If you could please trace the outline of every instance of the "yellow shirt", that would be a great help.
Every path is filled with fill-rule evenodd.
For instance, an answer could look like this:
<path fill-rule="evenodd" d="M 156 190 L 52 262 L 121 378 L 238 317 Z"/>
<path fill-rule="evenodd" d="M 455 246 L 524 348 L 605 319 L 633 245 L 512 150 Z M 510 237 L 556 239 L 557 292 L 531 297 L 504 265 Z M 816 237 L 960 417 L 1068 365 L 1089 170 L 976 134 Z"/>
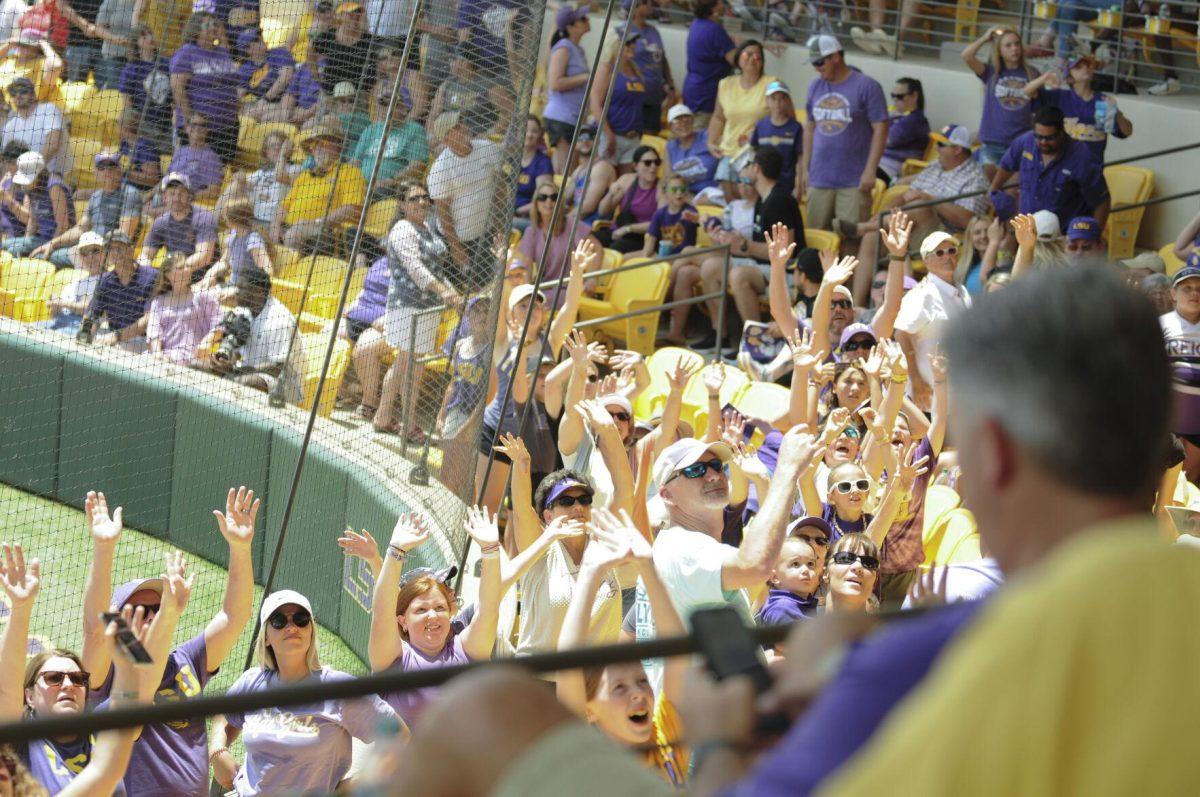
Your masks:
<path fill-rule="evenodd" d="M 718 85 L 717 103 L 722 109 L 725 119 L 725 126 L 719 146 L 726 156 L 734 156 L 743 148 L 749 144 L 750 135 L 758 120 L 769 114 L 765 99 L 767 86 L 777 78 L 764 74 L 759 81 L 748 89 L 743 89 L 740 75 L 731 75 L 721 80 Z"/>
<path fill-rule="evenodd" d="M 654 734 L 653 747 L 645 752 L 645 762 L 649 768 L 658 772 L 667 783 L 677 789 L 682 790 L 686 784 L 686 778 L 690 764 L 690 750 L 682 744 L 681 722 L 675 709 L 668 699 L 660 695 L 655 703 L 655 709 L 652 721 Z"/>
<path fill-rule="evenodd" d="M 19 77 L 26 77 L 34 84 L 36 96 L 39 102 L 47 102 L 54 103 L 63 109 L 63 102 L 57 80 L 43 80 L 44 74 L 43 70 L 44 56 L 39 57 L 21 62 L 14 57 L 5 58 L 0 63 L 0 89 L 7 93 L 7 88 L 12 81 Z"/>
<path fill-rule="evenodd" d="M 151 28 L 154 33 L 159 53 L 165 57 L 177 51 L 182 44 L 183 28 L 192 10 L 190 4 L 177 2 L 171 3 L 153 2 L 146 5 L 141 22 Z"/>
<path fill-rule="evenodd" d="M 339 171 L 336 166 L 323 176 L 318 176 L 308 169 L 298 175 L 283 202 L 286 224 L 291 225 L 301 221 L 311 221 L 319 219 L 339 208 L 350 205 L 362 206 L 366 196 L 366 183 L 359 168 L 343 163 Z M 332 191 L 334 196 L 332 202 L 328 201 Z M 339 226 L 347 226 L 352 223 L 348 221 Z M 334 186 L 334 175 L 338 180 Z"/>
<path fill-rule="evenodd" d="M 1195 794 L 1200 780 L 1200 758 L 1193 750 L 1200 726 L 1200 612 L 1200 550 L 1162 542 L 1149 518 L 1112 523 L 1089 531 L 1030 573 L 1010 583 L 950 647 L 919 688 L 891 716 L 868 745 L 818 792 L 822 796 L 905 794 L 990 797 L 1057 795 L 1119 796 Z"/>

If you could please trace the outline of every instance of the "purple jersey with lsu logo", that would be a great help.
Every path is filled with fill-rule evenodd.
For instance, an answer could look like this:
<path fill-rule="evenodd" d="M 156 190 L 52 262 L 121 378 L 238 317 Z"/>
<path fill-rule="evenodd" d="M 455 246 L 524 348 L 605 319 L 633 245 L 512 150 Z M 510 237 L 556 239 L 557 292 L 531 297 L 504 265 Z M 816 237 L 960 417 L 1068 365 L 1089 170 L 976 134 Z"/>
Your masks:
<path fill-rule="evenodd" d="M 807 116 L 814 129 L 813 146 L 809 176 L 809 187 L 825 189 L 851 188 L 858 186 L 868 159 L 873 131 L 872 123 L 888 122 L 889 116 L 882 88 L 878 82 L 855 69 L 841 83 L 830 83 L 818 77 L 809 84 L 806 105 Z"/>
<path fill-rule="evenodd" d="M 1031 100 L 1024 93 L 1025 85 L 1039 74 L 1035 68 L 1002 69 L 998 74 L 989 63 L 979 78 L 985 85 L 983 108 L 978 137 L 982 142 L 1006 147 L 1019 135 L 1029 130 L 1032 126 Z"/>

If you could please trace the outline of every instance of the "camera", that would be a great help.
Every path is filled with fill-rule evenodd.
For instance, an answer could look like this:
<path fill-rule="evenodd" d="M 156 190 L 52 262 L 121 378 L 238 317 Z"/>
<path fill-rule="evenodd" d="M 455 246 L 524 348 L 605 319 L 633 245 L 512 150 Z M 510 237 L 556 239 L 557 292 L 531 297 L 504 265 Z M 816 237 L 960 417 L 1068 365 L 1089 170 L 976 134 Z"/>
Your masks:
<path fill-rule="evenodd" d="M 252 317 L 250 310 L 244 307 L 236 307 L 227 313 L 217 327 L 217 340 L 212 356 L 214 360 L 225 365 L 232 365 L 235 359 L 236 350 L 245 345 L 249 339 L 251 333 Z"/>
<path fill-rule="evenodd" d="M 76 341 L 81 344 L 88 345 L 93 343 L 95 335 L 95 318 L 90 315 L 85 315 L 82 319 L 81 323 L 76 335 Z"/>

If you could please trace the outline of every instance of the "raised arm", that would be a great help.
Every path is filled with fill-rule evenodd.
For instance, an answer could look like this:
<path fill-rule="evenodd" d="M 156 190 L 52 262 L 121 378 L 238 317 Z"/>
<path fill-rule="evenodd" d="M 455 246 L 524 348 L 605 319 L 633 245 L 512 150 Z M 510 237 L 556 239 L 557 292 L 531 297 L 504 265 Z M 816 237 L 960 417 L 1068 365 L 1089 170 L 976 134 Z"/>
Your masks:
<path fill-rule="evenodd" d="M 565 457 L 575 453 L 584 435 L 584 423 L 577 411 L 577 405 L 584 397 L 590 346 L 582 330 L 575 330 L 570 333 L 565 343 L 570 358 L 568 365 L 570 374 L 559 427 L 558 447 L 561 454 Z"/>
<path fill-rule="evenodd" d="M 373 592 L 368 653 L 368 662 L 373 673 L 389 668 L 403 652 L 403 642 L 395 610 L 400 589 L 399 584 L 406 555 L 430 538 L 425 519 L 415 513 L 407 513 L 399 516 L 392 533 L 386 555 Z"/>
<path fill-rule="evenodd" d="M 846 283 L 852 276 L 859 263 L 858 258 L 850 256 L 843 258 L 827 268 L 813 306 L 812 328 L 813 334 L 812 345 L 816 350 L 830 352 L 835 350 L 829 334 L 829 324 L 832 312 L 832 301 L 835 288 Z"/>
<path fill-rule="evenodd" d="M 714 442 L 720 439 L 720 426 L 722 410 L 720 399 L 720 391 L 725 379 L 725 364 L 719 361 L 703 371 L 703 382 L 706 389 L 708 414 L 706 428 L 702 439 L 707 442 Z"/>
<path fill-rule="evenodd" d="M 362 559 L 367 565 L 372 577 L 372 586 L 379 578 L 383 562 L 376 541 L 368 530 L 363 529 L 359 532 L 354 532 L 352 528 L 347 527 L 338 538 L 337 542 L 344 555 Z"/>
<path fill-rule="evenodd" d="M 948 359 L 939 347 L 933 353 L 930 358 L 933 381 L 933 399 L 931 407 L 931 421 L 927 434 L 928 441 L 935 456 L 939 455 L 943 449 L 949 412 L 948 365 Z"/>
<path fill-rule="evenodd" d="M 173 643 L 175 631 L 189 600 L 196 574 L 187 575 L 186 562 L 183 552 L 177 550 L 172 553 L 163 552 L 164 570 L 162 575 L 163 589 L 158 612 L 154 620 L 155 633 L 149 635 L 145 643 L 146 649 L 154 661 L 165 664 Z M 115 666 L 119 659 L 114 661 Z"/>
<path fill-rule="evenodd" d="M 463 650 L 472 661 L 483 661 L 489 659 L 496 641 L 500 604 L 502 596 L 500 565 L 500 539 L 496 519 L 489 516 L 488 508 L 470 507 L 468 511 L 465 526 L 467 532 L 481 549 L 481 565 L 478 598 L 478 609 L 474 618 L 462 635 Z"/>
<path fill-rule="evenodd" d="M 799 474 L 819 453 L 815 440 L 805 427 L 794 427 L 784 435 L 771 487 L 761 499 L 759 512 L 749 523 L 736 556 L 722 567 L 722 590 L 762 587 L 772 571 L 786 532 L 787 521 L 795 491 L 795 483 Z"/>
<path fill-rule="evenodd" d="M 787 341 L 791 349 L 793 368 L 789 397 L 789 421 L 792 426 L 808 423 L 809 394 L 810 390 L 810 375 L 814 367 L 826 356 L 826 352 L 814 352 L 812 344 L 813 335 L 811 330 L 800 330 L 799 334 L 793 333 L 787 336 Z"/>
<path fill-rule="evenodd" d="M 511 522 L 508 529 L 514 530 L 516 547 L 518 553 L 531 545 L 542 532 L 542 525 L 533 506 L 531 478 L 531 459 L 525 444 L 521 439 L 510 434 L 500 435 L 496 451 L 505 454 L 513 462 L 510 479 L 511 501 L 515 531 Z"/>
<path fill-rule="evenodd" d="M 987 67 L 977 56 L 978 52 L 984 45 L 1004 32 L 1003 28 L 993 27 L 985 32 L 982 36 L 970 44 L 962 51 L 961 56 L 966 65 L 977 75 L 981 76 Z"/>
<path fill-rule="evenodd" d="M 563 305 L 551 323 L 549 337 L 552 355 L 557 357 L 570 330 L 574 327 L 577 317 L 579 304 L 583 290 L 583 273 L 596 269 L 601 257 L 601 248 L 594 238 L 588 236 L 579 242 L 572 255 L 570 273 Z"/>
<path fill-rule="evenodd" d="M 912 444 L 905 453 L 896 474 L 892 477 L 885 491 L 884 497 L 876 513 L 865 531 L 877 545 L 882 547 L 887 534 L 895 521 L 901 506 L 908 502 L 916 478 L 928 471 L 928 457 L 924 456 L 919 459 L 914 459 L 918 444 Z"/>
<path fill-rule="evenodd" d="M 1051 70 L 1043 73 L 1032 80 L 1027 82 L 1023 90 L 1024 95 L 1030 99 L 1035 99 L 1043 87 L 1051 89 L 1058 89 L 1061 83 L 1059 72 Z"/>
<path fill-rule="evenodd" d="M 881 238 L 888 252 L 889 262 L 883 302 L 872 320 L 871 326 L 877 338 L 886 338 L 892 336 L 903 296 L 903 281 L 908 263 L 908 248 L 913 227 L 913 223 L 903 211 L 898 209 L 889 217 L 889 227 L 887 231 L 880 230 Z"/>
<path fill-rule="evenodd" d="M 651 464 L 662 451 L 675 440 L 682 412 L 682 398 L 688 384 L 698 369 L 688 364 L 681 356 L 676 362 L 674 369 L 667 374 L 668 384 L 668 393 L 665 401 L 659 426 L 638 444 L 640 448 L 650 447 L 652 454 L 650 460 Z M 635 516 L 637 507 L 635 502 Z"/>
<path fill-rule="evenodd" d="M 226 512 L 212 511 L 219 529 L 228 546 L 229 563 L 221 606 L 205 628 L 205 644 L 208 670 L 213 673 L 219 668 L 236 643 L 252 614 L 254 578 L 252 560 L 252 543 L 257 515 L 261 504 L 252 491 L 241 485 L 235 490 L 231 487 L 227 493 Z"/>
<path fill-rule="evenodd" d="M 1194 241 L 1200 233 L 1200 213 L 1198 213 L 1181 231 L 1174 243 L 1174 253 L 1181 260 L 1186 261 L 1192 250 Z"/>
<path fill-rule="evenodd" d="M 10 614 L 0 633 L 0 722 L 18 722 L 24 714 L 24 696 L 23 687 L 28 645 L 30 620 L 35 599 L 40 587 L 40 563 L 35 557 L 27 563 L 21 545 L 5 543 L 1 545 L 3 558 L 0 562 L 0 584 L 7 599 Z"/>
<path fill-rule="evenodd" d="M 81 658 L 82 668 L 92 675 L 91 688 L 98 688 L 106 679 L 110 661 L 107 654 L 109 648 L 105 640 L 105 625 L 99 616 L 110 609 L 112 594 L 112 569 L 115 552 L 122 529 L 122 507 L 117 507 L 110 516 L 104 493 L 91 491 L 86 495 L 84 511 L 88 529 L 92 542 L 92 554 L 84 584 Z"/>
<path fill-rule="evenodd" d="M 564 515 L 560 515 L 552 521 L 533 543 L 511 559 L 501 564 L 501 577 L 500 595 L 505 595 L 519 580 L 549 549 L 553 543 L 583 534 L 585 530 L 582 524 Z"/>
<path fill-rule="evenodd" d="M 799 327 L 792 306 L 790 296 L 788 292 L 786 268 L 794 253 L 795 245 L 791 240 L 790 230 L 783 223 L 777 223 L 768 231 L 764 231 L 770 265 L 770 278 L 768 282 L 768 296 L 771 318 L 779 327 L 783 336 L 790 340 Z"/>
<path fill-rule="evenodd" d="M 589 429 L 596 439 L 598 448 L 612 480 L 614 488 L 610 506 L 616 511 L 632 511 L 633 478 L 627 454 L 619 432 L 611 415 L 598 400 L 581 401 L 578 409 Z"/>
<path fill-rule="evenodd" d="M 1032 270 L 1034 263 L 1034 253 L 1037 235 L 1036 228 L 1036 223 L 1032 215 L 1022 214 L 1012 217 L 1011 224 L 1018 242 L 1018 248 L 1013 262 L 1012 275 L 1013 280 L 1023 277 Z"/>

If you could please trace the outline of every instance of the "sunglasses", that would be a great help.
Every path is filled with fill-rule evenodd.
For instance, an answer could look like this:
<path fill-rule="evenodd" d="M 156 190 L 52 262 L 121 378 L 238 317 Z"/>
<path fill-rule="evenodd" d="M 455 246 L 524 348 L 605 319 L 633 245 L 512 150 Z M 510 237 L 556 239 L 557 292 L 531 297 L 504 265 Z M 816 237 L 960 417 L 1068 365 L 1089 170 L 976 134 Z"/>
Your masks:
<path fill-rule="evenodd" d="M 553 193 L 551 194 L 539 194 L 537 197 L 538 201 L 557 201 L 560 195 L 557 193 Z"/>
<path fill-rule="evenodd" d="M 822 66 L 827 62 L 827 58 L 822 58 L 818 59 L 811 62 L 813 66 L 818 68 Z"/>
<path fill-rule="evenodd" d="M 1044 135 L 1035 133 L 1034 136 L 1035 140 L 1042 141 L 1052 141 L 1058 139 L 1058 134 Z"/>
<path fill-rule="evenodd" d="M 841 432 L 841 436 L 845 436 L 850 438 L 857 439 L 862 435 L 856 426 L 849 426 Z"/>
<path fill-rule="evenodd" d="M 842 299 L 832 301 L 832 307 L 842 309 L 853 309 L 853 304 L 851 301 Z"/>
<path fill-rule="evenodd" d="M 943 249 L 939 248 L 935 250 L 934 254 L 939 257 L 946 256 L 956 256 L 959 251 L 957 247 L 948 247 L 950 248 Z"/>
<path fill-rule="evenodd" d="M 25 87 L 14 87 L 8 89 L 8 93 L 12 96 L 17 96 L 30 94 L 34 93 L 31 90 Z"/>
<path fill-rule="evenodd" d="M 642 160 L 639 162 L 641 165 L 652 166 L 656 167 L 660 165 L 662 161 L 659 159 L 653 159 L 651 160 Z"/>
<path fill-rule="evenodd" d="M 824 536 L 817 536 L 805 534 L 795 534 L 794 537 L 798 539 L 806 541 L 809 545 L 827 547 L 830 545 L 828 538 Z"/>
<path fill-rule="evenodd" d="M 161 604 L 128 604 L 129 608 L 136 611 L 137 608 L 142 608 L 144 612 L 144 616 L 148 617 L 159 612 Z"/>
<path fill-rule="evenodd" d="M 740 177 L 735 180 L 735 184 L 742 185 L 749 185 L 753 184 L 753 180 L 750 178 L 746 178 Z"/>
<path fill-rule="evenodd" d="M 894 93 L 890 94 L 892 99 L 898 101 L 902 100 L 911 94 L 913 92 L 908 92 L 904 93 Z"/>
<path fill-rule="evenodd" d="M 870 349 L 874 342 L 865 340 L 861 341 L 852 339 L 843 346 L 843 351 L 848 352 Z"/>
<path fill-rule="evenodd" d="M 628 422 L 631 417 L 629 413 L 623 411 L 611 412 L 610 410 L 610 414 L 614 420 L 622 422 Z"/>
<path fill-rule="evenodd" d="M 53 687 L 58 687 L 63 685 L 65 680 L 68 680 L 74 685 L 86 688 L 90 680 L 90 674 L 85 671 L 66 672 L 60 671 L 45 671 L 39 674 L 39 678 L 48 686 Z"/>
<path fill-rule="evenodd" d="M 567 495 L 559 497 L 550 503 L 551 507 L 557 506 L 564 508 L 569 508 L 577 504 L 581 506 L 591 506 L 593 502 L 593 496 L 586 494 L 578 496 L 573 496 Z"/>
<path fill-rule="evenodd" d="M 430 202 L 430 196 L 427 194 L 422 194 L 420 195 L 411 195 L 406 198 L 406 201 L 413 202 L 426 203 Z"/>
<path fill-rule="evenodd" d="M 677 471 L 671 478 L 675 478 L 679 475 L 682 475 L 688 479 L 698 479 L 705 475 L 706 471 L 710 469 L 716 473 L 721 473 L 724 469 L 724 464 L 718 459 L 713 459 L 708 461 L 694 463 Z"/>
<path fill-rule="evenodd" d="M 857 561 L 866 569 L 870 571 L 876 571 L 880 564 L 878 558 L 867 554 L 856 554 L 849 552 L 844 551 L 833 554 L 832 559 L 833 563 L 840 565 L 851 565 Z"/>
<path fill-rule="evenodd" d="M 283 630 L 290 622 L 298 628 L 305 628 L 311 623 L 312 617 L 310 613 L 302 609 L 290 615 L 279 612 L 272 613 L 268 619 L 268 623 L 270 627 L 276 630 Z"/>
<path fill-rule="evenodd" d="M 855 490 L 865 492 L 869 490 L 871 482 L 867 479 L 860 479 L 858 480 L 853 480 L 839 481 L 832 486 L 841 494 L 848 494 Z"/>

